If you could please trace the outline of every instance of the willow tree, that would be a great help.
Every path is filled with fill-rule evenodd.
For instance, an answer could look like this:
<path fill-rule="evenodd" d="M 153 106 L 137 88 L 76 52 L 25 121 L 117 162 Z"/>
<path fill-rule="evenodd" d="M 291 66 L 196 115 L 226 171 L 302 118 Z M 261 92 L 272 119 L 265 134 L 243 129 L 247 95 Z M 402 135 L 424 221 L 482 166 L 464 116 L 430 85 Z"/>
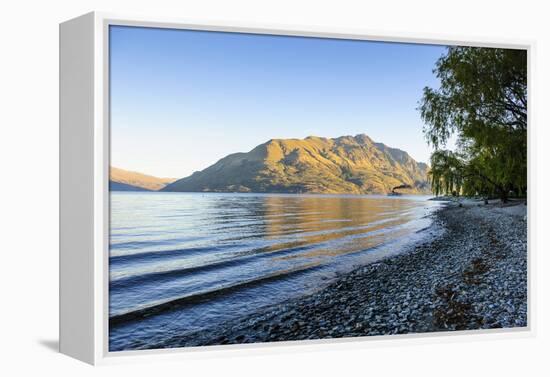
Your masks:
<path fill-rule="evenodd" d="M 464 163 L 459 156 L 451 151 L 445 150 L 438 150 L 431 154 L 431 166 L 429 174 L 431 177 L 431 185 L 432 189 L 437 196 L 443 193 L 451 193 L 454 195 L 458 195 L 462 190 L 464 183 L 463 175 L 464 171 Z"/>
<path fill-rule="evenodd" d="M 425 124 L 424 133 L 428 142 L 435 150 L 432 156 L 432 180 L 435 184 L 434 191 L 451 192 L 455 184 L 459 184 L 459 190 L 466 194 L 498 195 L 503 201 L 507 200 L 510 190 L 520 196 L 525 194 L 527 186 L 527 56 L 524 50 L 467 47 L 450 47 L 445 55 L 439 58 L 433 71 L 440 81 L 440 88 L 425 87 L 419 108 L 423 120 Z M 458 137 L 460 148 L 455 152 L 442 150 L 453 133 Z M 447 179 L 453 179 L 454 183 L 447 185 Z"/>

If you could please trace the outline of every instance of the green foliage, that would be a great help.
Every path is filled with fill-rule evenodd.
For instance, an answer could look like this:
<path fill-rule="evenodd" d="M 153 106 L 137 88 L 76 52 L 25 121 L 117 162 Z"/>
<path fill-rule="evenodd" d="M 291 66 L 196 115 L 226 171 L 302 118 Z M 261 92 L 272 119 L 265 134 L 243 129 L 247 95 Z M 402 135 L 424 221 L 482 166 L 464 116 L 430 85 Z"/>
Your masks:
<path fill-rule="evenodd" d="M 447 54 L 438 59 L 434 72 L 440 81 L 440 89 L 425 88 L 419 107 L 425 125 L 424 132 L 427 140 L 435 149 L 432 158 L 432 188 L 436 194 L 456 191 L 466 195 L 498 195 L 505 201 L 510 191 L 518 195 L 525 194 L 527 186 L 527 58 L 525 50 L 464 47 L 449 47 Z M 457 153 L 442 150 L 453 133 L 458 136 L 460 146 Z"/>
<path fill-rule="evenodd" d="M 460 192 L 464 183 L 463 173 L 465 164 L 459 157 L 451 151 L 445 150 L 436 150 L 431 156 L 431 169 L 429 173 L 431 180 L 432 191 L 437 195 L 444 193 Z"/>

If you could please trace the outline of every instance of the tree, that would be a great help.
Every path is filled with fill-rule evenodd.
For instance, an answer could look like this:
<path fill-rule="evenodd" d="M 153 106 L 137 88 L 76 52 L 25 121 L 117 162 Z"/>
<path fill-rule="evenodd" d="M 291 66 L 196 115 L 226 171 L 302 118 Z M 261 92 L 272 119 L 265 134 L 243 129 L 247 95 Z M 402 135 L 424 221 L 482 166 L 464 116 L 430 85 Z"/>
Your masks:
<path fill-rule="evenodd" d="M 464 183 L 463 175 L 464 169 L 464 163 L 459 156 L 451 151 L 445 150 L 436 150 L 431 156 L 431 168 L 429 174 L 431 177 L 431 183 L 432 189 L 436 195 L 443 193 L 447 193 L 460 192 Z"/>
<path fill-rule="evenodd" d="M 440 89 L 425 87 L 419 107 L 421 116 L 425 124 L 424 133 L 428 142 L 435 150 L 431 157 L 433 189 L 435 193 L 457 191 L 467 195 L 478 194 L 499 196 L 505 202 L 511 190 L 517 195 L 523 195 L 527 188 L 527 56 L 525 50 L 467 47 L 450 47 L 445 55 L 436 62 L 434 72 L 440 81 Z M 445 151 L 444 147 L 452 134 L 457 134 L 459 147 L 457 152 Z"/>

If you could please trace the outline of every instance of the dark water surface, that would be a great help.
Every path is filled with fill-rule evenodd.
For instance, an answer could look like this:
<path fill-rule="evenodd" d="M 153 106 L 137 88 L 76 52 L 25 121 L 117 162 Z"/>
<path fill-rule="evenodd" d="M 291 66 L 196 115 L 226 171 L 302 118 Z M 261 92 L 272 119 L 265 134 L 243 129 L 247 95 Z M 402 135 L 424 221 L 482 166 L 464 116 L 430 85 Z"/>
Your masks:
<path fill-rule="evenodd" d="M 148 346 L 177 335 L 217 325 L 221 322 L 251 313 L 262 307 L 311 292 L 327 284 L 338 274 L 397 252 L 403 243 L 412 242 L 426 236 L 431 220 L 426 216 L 440 204 L 421 196 L 400 197 L 340 195 L 245 194 L 129 192 L 111 192 L 110 266 L 110 350 L 134 349 Z"/>

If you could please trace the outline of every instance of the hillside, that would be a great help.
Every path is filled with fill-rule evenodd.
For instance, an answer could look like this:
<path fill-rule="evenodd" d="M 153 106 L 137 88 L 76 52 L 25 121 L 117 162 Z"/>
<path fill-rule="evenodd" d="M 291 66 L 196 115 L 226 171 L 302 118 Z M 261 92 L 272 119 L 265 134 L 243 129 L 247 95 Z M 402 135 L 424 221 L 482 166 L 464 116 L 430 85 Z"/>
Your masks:
<path fill-rule="evenodd" d="M 163 188 L 168 184 L 174 181 L 176 179 L 168 178 L 160 178 L 136 172 L 123 170 L 115 167 L 110 167 L 110 191 L 157 191 Z"/>
<path fill-rule="evenodd" d="M 109 183 L 109 190 L 112 191 L 152 191 L 140 187 L 134 186 L 128 184 L 111 181 Z"/>
<path fill-rule="evenodd" d="M 249 152 L 228 155 L 209 167 L 190 176 L 176 181 L 166 186 L 162 191 L 201 192 L 269 192 L 292 193 L 347 193 L 356 194 L 377 193 L 384 194 L 390 192 L 396 186 L 409 185 L 413 188 L 401 191 L 407 193 L 429 193 L 427 174 L 428 166 L 422 163 L 418 163 L 405 152 L 373 141 L 367 135 L 356 135 L 331 139 L 311 136 L 304 139 L 274 139 L 258 146 Z"/>

